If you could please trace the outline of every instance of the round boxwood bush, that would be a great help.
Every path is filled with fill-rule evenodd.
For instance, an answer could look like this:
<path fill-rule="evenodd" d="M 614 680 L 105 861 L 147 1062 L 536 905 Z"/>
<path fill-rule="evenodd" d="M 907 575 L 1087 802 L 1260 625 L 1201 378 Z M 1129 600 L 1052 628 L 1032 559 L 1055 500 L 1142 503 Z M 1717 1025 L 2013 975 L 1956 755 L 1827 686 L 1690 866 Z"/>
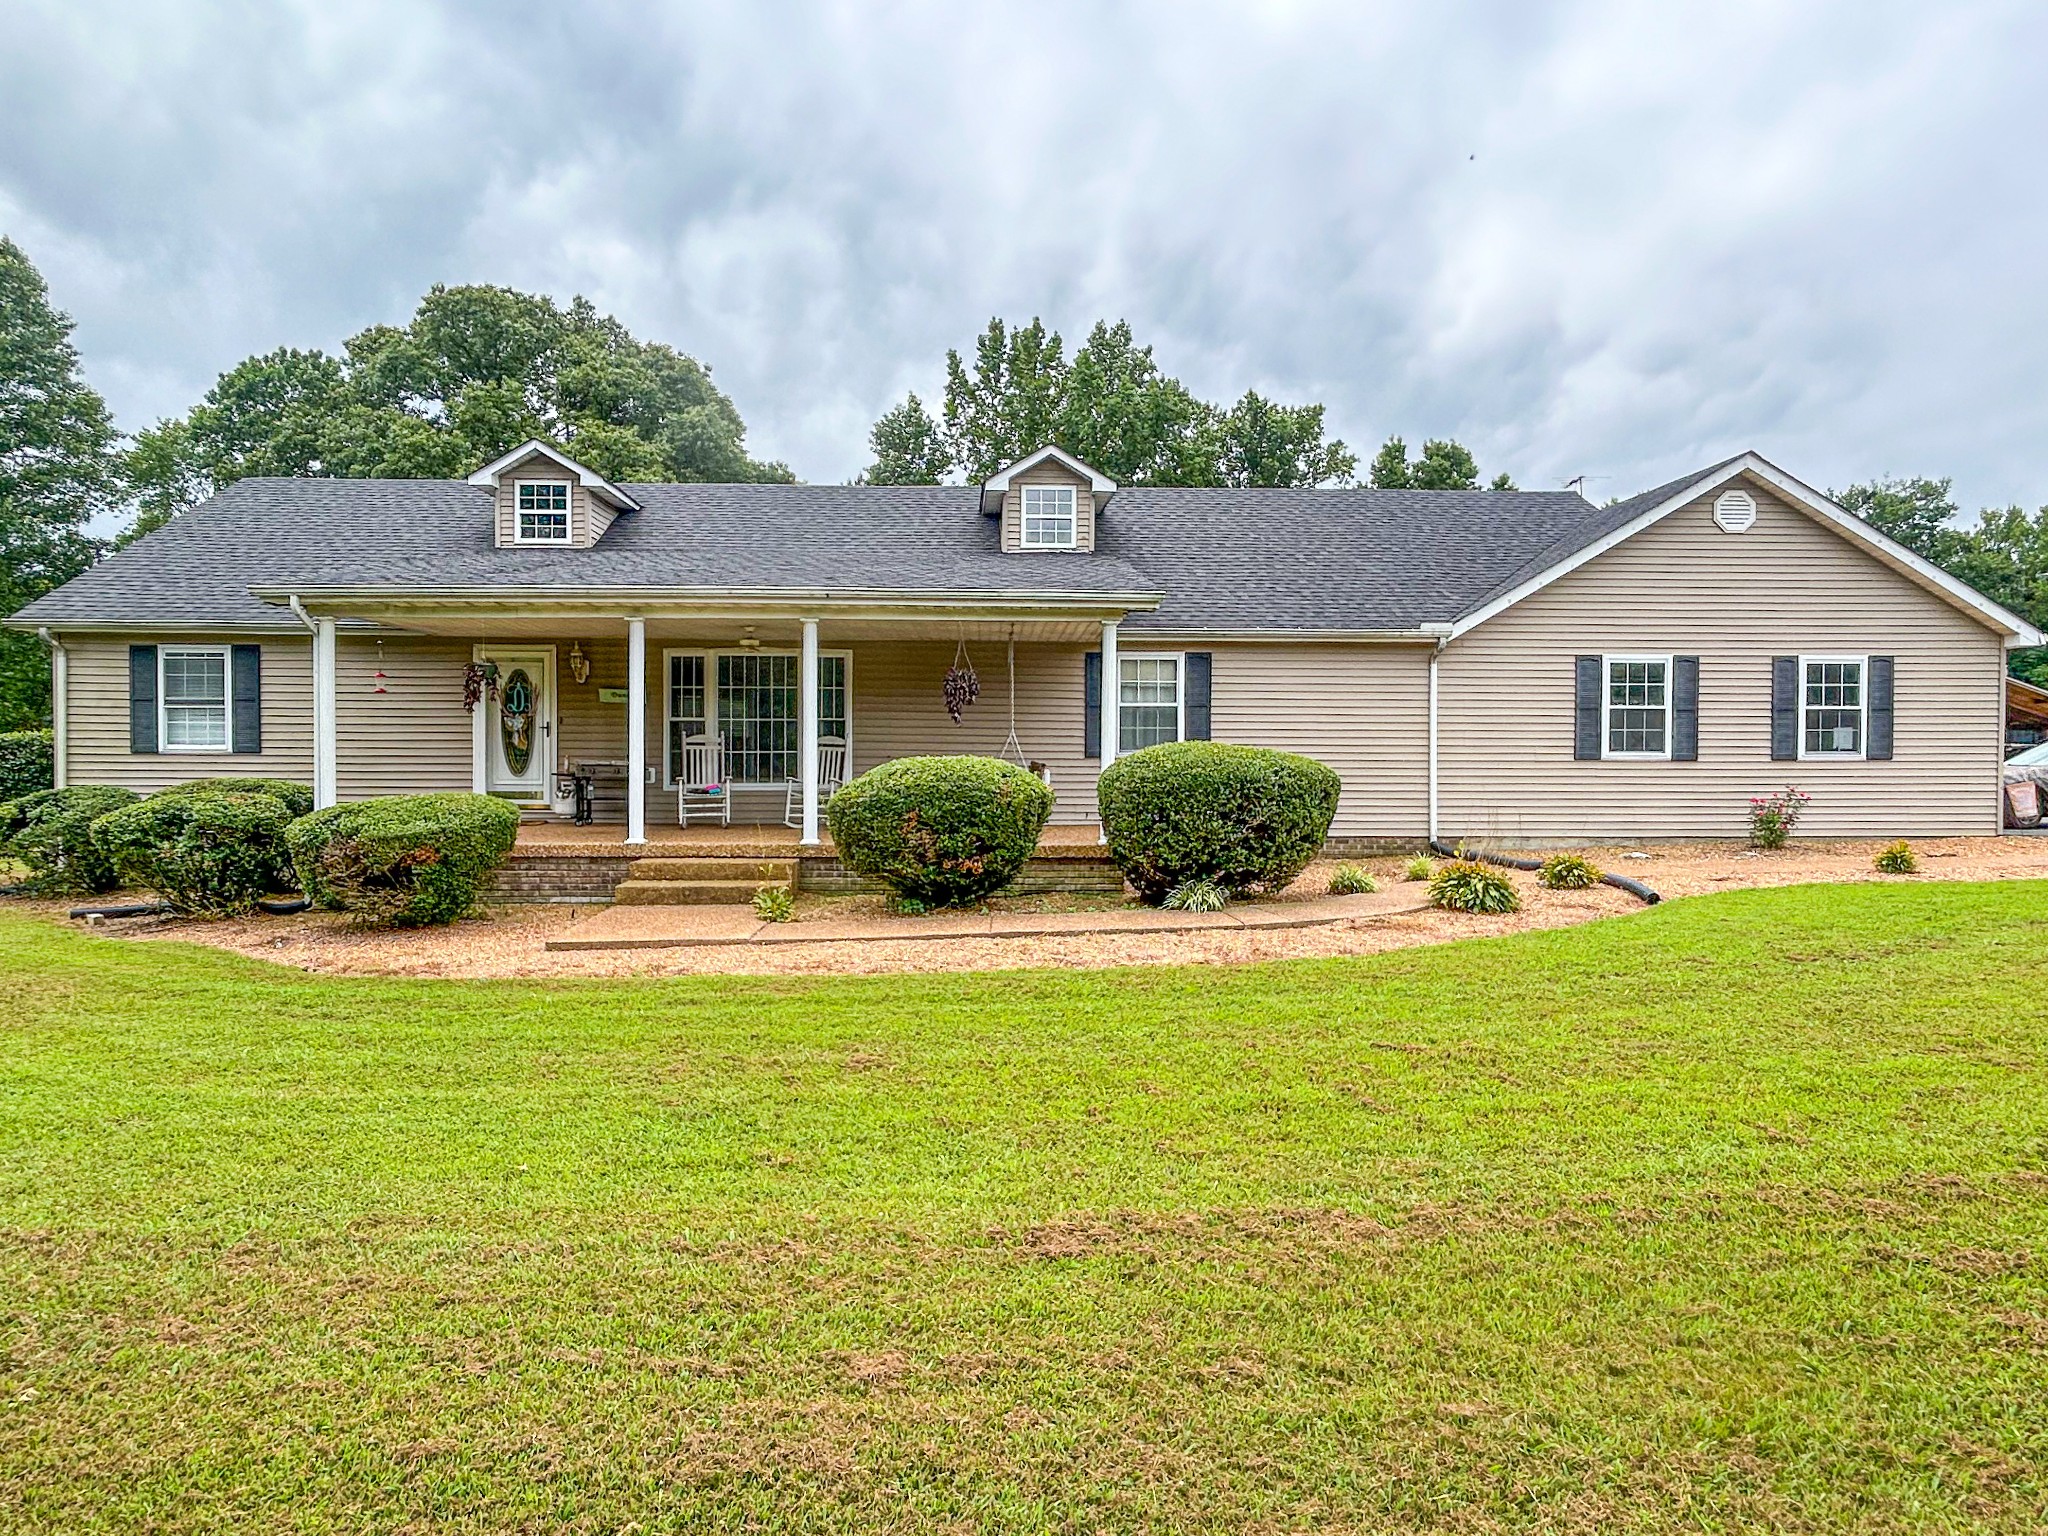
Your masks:
<path fill-rule="evenodd" d="M 54 788 L 54 750 L 53 733 L 48 730 L 24 730 L 0 733 L 0 803 Z"/>
<path fill-rule="evenodd" d="M 93 836 L 126 883 L 152 888 L 169 908 L 183 915 L 214 917 L 242 914 L 252 910 L 260 897 L 291 887 L 290 865 L 283 834 L 294 819 L 289 808 L 275 796 L 262 793 L 205 793 L 180 790 L 158 794 L 103 816 L 93 825 Z"/>
<path fill-rule="evenodd" d="M 156 797 L 180 795 L 261 794 L 277 799 L 290 813 L 293 818 L 303 817 L 313 811 L 313 792 L 309 785 L 297 781 L 263 777 L 212 777 L 192 780 L 157 791 Z"/>
<path fill-rule="evenodd" d="M 132 790 L 104 785 L 85 785 L 34 792 L 0 805 L 0 853 L 28 868 L 22 887 L 34 893 L 56 895 L 99 894 L 114 890 L 121 881 L 116 868 L 93 835 L 93 824 L 101 817 L 140 800 Z"/>
<path fill-rule="evenodd" d="M 841 788 L 827 804 L 828 825 L 841 862 L 850 870 L 881 880 L 899 898 L 931 906 L 958 905 L 997 892 L 1015 879 L 1034 850 L 1053 803 L 1052 791 L 1033 774 L 999 759 L 971 756 L 897 758 L 870 770 Z"/>
<path fill-rule="evenodd" d="M 366 925 L 409 927 L 451 922 L 470 911 L 486 878 L 510 855 L 519 825 L 518 808 L 504 800 L 468 792 L 383 797 L 332 806 L 294 822 L 287 835 L 292 859 L 306 895 L 323 908 L 347 912 Z"/>
<path fill-rule="evenodd" d="M 1334 771 L 1313 759 L 1272 749 L 1208 742 L 1181 742 L 1149 747 L 1117 759 L 1099 778 L 1098 799 L 1110 855 L 1145 902 L 1158 906 L 1174 888 L 1194 879 L 1211 879 L 1234 894 L 1282 889 L 1320 853 L 1337 806 L 1342 783 Z"/>

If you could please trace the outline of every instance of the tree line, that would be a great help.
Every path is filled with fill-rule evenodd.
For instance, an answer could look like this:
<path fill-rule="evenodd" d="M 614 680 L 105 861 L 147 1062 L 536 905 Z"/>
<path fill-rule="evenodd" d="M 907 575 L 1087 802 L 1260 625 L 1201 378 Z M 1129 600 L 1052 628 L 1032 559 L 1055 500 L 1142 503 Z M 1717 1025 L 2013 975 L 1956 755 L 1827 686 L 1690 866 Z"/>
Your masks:
<path fill-rule="evenodd" d="M 749 455 L 741 415 L 701 362 L 666 344 L 641 340 L 579 296 L 564 307 L 548 297 L 488 285 L 434 286 L 404 325 L 371 325 L 334 353 L 285 347 L 247 359 L 224 372 L 188 412 L 124 437 L 84 375 L 69 318 L 53 306 L 43 279 L 16 243 L 0 235 L 0 614 L 10 613 L 83 571 L 104 554 L 247 475 L 458 478 L 532 437 L 551 442 L 614 481 L 793 481 L 788 466 Z M 1127 485 L 1305 487 L 1358 483 L 1358 456 L 1327 430 L 1322 403 L 1284 404 L 1250 389 L 1229 405 L 1205 401 L 1163 370 L 1125 322 L 1098 322 L 1069 357 L 1061 336 L 1038 320 L 1013 327 L 993 318 L 964 355 L 947 351 L 943 395 L 936 415 L 913 393 L 874 423 L 865 484 L 971 483 L 1051 442 Z M 2048 624 L 2048 510 L 1988 509 L 1971 528 L 1959 527 L 1948 479 L 1874 480 L 1837 494 L 1844 506 L 2036 623 Z M 1427 439 L 1416 454 L 1394 436 L 1366 464 L 1363 483 L 1382 489 L 1473 490 L 1483 481 L 1475 456 L 1453 439 Z M 49 722 L 49 667 L 38 637 L 0 630 L 0 731 Z M 2048 650 L 2015 655 L 2015 671 L 2048 682 Z M 111 540 L 87 532 L 125 515 L 127 525 Z M 1503 473 L 1488 488 L 1513 489 Z"/>

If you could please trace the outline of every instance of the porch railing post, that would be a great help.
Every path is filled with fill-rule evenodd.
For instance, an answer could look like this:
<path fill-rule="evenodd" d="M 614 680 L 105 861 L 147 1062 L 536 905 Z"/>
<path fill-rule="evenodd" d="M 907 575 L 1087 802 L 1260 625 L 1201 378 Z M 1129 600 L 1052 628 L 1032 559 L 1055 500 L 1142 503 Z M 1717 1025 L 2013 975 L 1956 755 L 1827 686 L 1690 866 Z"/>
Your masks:
<path fill-rule="evenodd" d="M 801 843 L 808 846 L 820 844 L 818 796 L 819 784 L 819 674 L 818 621 L 812 617 L 801 620 L 801 638 L 799 692 L 799 734 L 800 792 L 802 804 Z"/>
<path fill-rule="evenodd" d="M 646 842 L 646 640 L 644 619 L 628 618 L 628 654 L 627 727 L 628 732 L 627 843 L 637 844 Z"/>

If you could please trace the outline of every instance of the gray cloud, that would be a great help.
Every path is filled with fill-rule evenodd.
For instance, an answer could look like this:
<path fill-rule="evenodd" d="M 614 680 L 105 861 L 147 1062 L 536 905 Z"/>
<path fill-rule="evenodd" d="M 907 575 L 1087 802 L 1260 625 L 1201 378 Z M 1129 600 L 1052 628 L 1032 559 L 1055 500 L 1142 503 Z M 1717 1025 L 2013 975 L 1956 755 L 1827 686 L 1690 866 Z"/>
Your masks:
<path fill-rule="evenodd" d="M 186 408 L 226 365 L 279 344 L 332 347 L 361 324 L 401 318 L 428 283 L 486 280 L 590 297 L 636 329 L 703 357 L 746 414 L 754 448 L 822 481 L 856 472 L 870 421 L 907 388 L 936 393 L 942 355 L 995 314 L 1044 317 L 1076 338 L 1093 318 L 1125 316 L 1198 391 L 1324 399 L 1347 439 L 1454 434 L 1529 485 L 1591 474 L 1595 493 L 1621 494 L 1746 445 L 1825 485 L 1885 472 L 1953 473 L 1966 503 L 2048 500 L 2048 402 L 2037 380 L 2044 326 L 2048 16 L 2025 4 L 1330 3 L 965 5 L 110 4 L 5 0 L 0 78 L 0 227 L 24 244 L 77 320 L 89 371 L 129 429 Z"/>

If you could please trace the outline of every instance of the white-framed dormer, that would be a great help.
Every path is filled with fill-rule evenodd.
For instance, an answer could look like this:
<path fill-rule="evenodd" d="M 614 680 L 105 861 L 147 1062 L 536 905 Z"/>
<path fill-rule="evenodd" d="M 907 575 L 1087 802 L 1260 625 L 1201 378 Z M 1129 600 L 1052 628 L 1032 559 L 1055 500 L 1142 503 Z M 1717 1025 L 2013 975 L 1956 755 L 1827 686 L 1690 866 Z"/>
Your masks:
<path fill-rule="evenodd" d="M 589 548 L 598 542 L 618 514 L 639 509 L 631 495 L 547 443 L 531 440 L 468 476 L 468 484 L 493 487 L 497 498 L 496 541 L 500 547 Z"/>
<path fill-rule="evenodd" d="M 1095 548 L 1096 521 L 1117 483 L 1055 446 L 1047 446 L 1002 469 L 982 484 L 984 511 L 1001 517 L 1000 546 L 1005 553 L 1086 552 Z"/>

